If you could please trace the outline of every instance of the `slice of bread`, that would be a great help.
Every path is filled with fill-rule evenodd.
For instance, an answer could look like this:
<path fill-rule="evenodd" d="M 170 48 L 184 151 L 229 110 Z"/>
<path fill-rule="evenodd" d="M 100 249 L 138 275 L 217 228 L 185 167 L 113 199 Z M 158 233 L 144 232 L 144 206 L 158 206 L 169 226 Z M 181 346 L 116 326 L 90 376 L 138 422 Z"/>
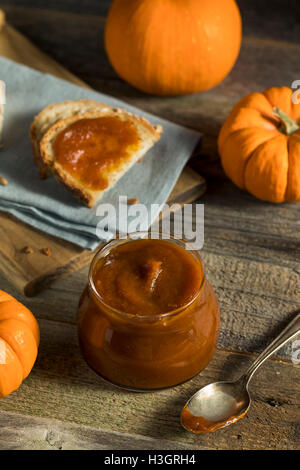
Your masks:
<path fill-rule="evenodd" d="M 141 159 L 146 152 L 159 140 L 162 130 L 161 126 L 154 127 L 145 119 L 139 117 L 120 109 L 102 105 L 102 109 L 97 109 L 84 113 L 76 113 L 59 120 L 46 131 L 41 139 L 39 148 L 41 164 L 53 173 L 56 179 L 68 189 L 83 203 L 89 207 L 93 207 L 97 201 L 101 198 L 104 192 L 112 187 L 137 161 Z M 104 190 L 93 190 L 85 186 L 75 177 L 68 172 L 56 159 L 53 146 L 56 139 L 59 134 L 75 122 L 82 119 L 93 119 L 105 116 L 113 116 L 124 121 L 131 121 L 135 128 L 138 134 L 138 143 L 133 150 L 128 149 L 128 156 L 119 164 L 117 169 L 109 168 L 106 170 L 105 175 L 108 185 Z"/>
<path fill-rule="evenodd" d="M 57 122 L 62 119 L 84 113 L 94 110 L 102 110 L 108 107 L 104 104 L 91 100 L 85 100 L 70 100 L 59 103 L 52 104 L 43 109 L 34 119 L 30 128 L 30 138 L 32 143 L 33 157 L 35 163 L 39 169 L 41 179 L 46 178 L 51 173 L 50 170 L 43 162 L 40 151 L 40 144 L 43 137 L 48 130 Z"/>

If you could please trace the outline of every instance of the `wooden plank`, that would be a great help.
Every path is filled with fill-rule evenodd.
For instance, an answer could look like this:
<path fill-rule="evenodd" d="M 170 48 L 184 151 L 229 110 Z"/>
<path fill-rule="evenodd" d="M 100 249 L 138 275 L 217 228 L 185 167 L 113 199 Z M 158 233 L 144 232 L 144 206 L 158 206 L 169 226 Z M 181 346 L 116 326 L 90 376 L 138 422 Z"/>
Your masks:
<path fill-rule="evenodd" d="M 299 37 L 297 25 L 297 18 L 299 18 L 300 12 L 299 0 L 290 0 L 288 3 L 288 8 L 286 8 L 287 4 L 284 0 L 275 0 L 272 6 L 272 11 L 270 11 L 269 4 L 260 0 L 238 0 L 237 2 L 242 14 L 244 35 L 250 36 L 254 36 L 258 38 L 270 38 L 281 41 L 299 42 Z"/>
<path fill-rule="evenodd" d="M 101 15 L 106 15 L 112 0 L 101 0 L 101 2 L 94 0 L 83 0 L 77 2 L 73 0 L 65 0 L 62 3 L 61 0 L 51 0 L 47 2 L 41 2 L 41 0 L 5 0 L 1 2 L 1 6 L 4 8 L 11 6 L 18 6 L 24 8 L 25 11 L 30 12 L 31 8 L 50 11 L 67 13 L 74 14 L 86 15 L 87 14 L 94 17 L 97 17 Z"/>
<path fill-rule="evenodd" d="M 300 229 L 300 203 L 287 203 L 278 205 L 259 201 L 249 194 L 241 191 L 228 181 L 222 180 L 212 181 L 208 178 L 208 186 L 206 195 L 200 200 L 205 206 L 205 240 L 204 249 L 210 252 L 252 260 L 289 267 L 299 273 L 300 251 L 299 237 Z"/>
<path fill-rule="evenodd" d="M 181 205 L 191 203 L 195 201 L 206 192 L 206 181 L 195 171 L 191 168 L 187 166 L 181 174 L 175 186 L 168 199 L 167 204 L 171 205 L 174 203 Z"/>
<path fill-rule="evenodd" d="M 285 0 L 273 0 L 271 10 L 266 2 L 259 0 L 236 0 L 242 15 L 244 35 L 251 36 L 296 42 L 299 40 L 299 36 L 296 21 L 300 14 L 300 9 L 298 0 L 289 0 L 287 9 Z M 112 0 L 101 0 L 101 2 L 94 0 L 86 0 L 82 1 L 66 0 L 62 2 L 59 0 L 48 0 L 46 3 L 39 0 L 2 0 L 0 5 L 7 7 L 23 7 L 26 15 L 30 15 L 32 8 L 41 10 L 54 11 L 84 15 L 88 14 L 94 17 L 106 16 Z"/>
<path fill-rule="evenodd" d="M 41 418 L 33 416 L 0 411 L 0 450 L 112 450 L 128 450 L 173 450 L 194 449 L 192 445 L 181 443 L 176 443 L 164 439 L 160 440 L 152 439 L 145 436 L 138 436 L 127 433 L 121 433 L 117 431 L 105 431 L 93 427 L 66 423 L 58 420 Z"/>
<path fill-rule="evenodd" d="M 51 73 L 56 76 L 71 81 L 79 86 L 88 87 L 85 83 L 52 59 L 34 46 L 30 41 L 8 24 L 6 23 L 1 34 L 0 47 L 0 55 L 25 65 L 28 65 L 41 71 L 47 73 Z"/>
<path fill-rule="evenodd" d="M 56 279 L 64 277 L 89 263 L 93 255 L 91 251 L 83 250 L 70 243 L 63 241 L 39 231 L 19 221 L 13 217 L 0 212 L 0 234 L 1 242 L 0 247 L 1 271 L 10 282 L 19 290 L 29 296 L 33 295 L 47 286 Z M 50 248 L 51 256 L 46 256 L 42 251 L 46 248 Z M 24 249 L 28 245 L 33 251 L 33 253 L 27 254 Z"/>
<path fill-rule="evenodd" d="M 78 348 L 76 326 L 45 320 L 41 320 L 41 347 L 36 365 L 32 373 L 19 390 L 0 401 L 0 410 L 51 419 L 56 418 L 64 422 L 93 427 L 106 432 L 131 433 L 133 441 L 143 436 L 154 439 L 172 441 L 175 446 L 183 444 L 192 445 L 196 448 L 216 448 L 249 449 L 268 448 L 295 449 L 299 444 L 299 423 L 300 415 L 298 387 L 299 383 L 299 367 L 273 360 L 269 360 L 253 380 L 251 390 L 253 401 L 251 409 L 246 417 L 236 424 L 210 435 L 196 436 L 186 432 L 181 427 L 179 418 L 181 409 L 188 397 L 200 387 L 212 381 L 235 378 L 243 371 L 253 358 L 246 355 L 219 350 L 210 364 L 198 377 L 180 386 L 160 392 L 140 394 L 119 390 L 105 383 L 90 370 L 83 360 Z"/>

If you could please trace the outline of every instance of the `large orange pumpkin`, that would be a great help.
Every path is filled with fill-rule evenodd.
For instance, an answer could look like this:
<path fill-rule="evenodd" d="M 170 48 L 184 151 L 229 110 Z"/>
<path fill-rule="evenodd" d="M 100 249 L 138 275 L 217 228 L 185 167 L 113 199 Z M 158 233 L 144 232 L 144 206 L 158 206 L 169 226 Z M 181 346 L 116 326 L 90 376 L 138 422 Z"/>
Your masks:
<path fill-rule="evenodd" d="M 24 306 L 13 297 L 3 291 L 0 291 L 0 398 L 5 397 L 19 387 L 24 379 L 28 376 L 35 362 L 37 355 L 40 337 L 38 324 L 32 313 Z"/>
<path fill-rule="evenodd" d="M 225 172 L 232 181 L 239 187 L 248 191 L 258 198 L 267 201 L 278 203 L 285 201 L 300 201 L 300 104 L 293 103 L 291 89 L 287 87 L 274 87 L 259 93 L 252 93 L 244 97 L 233 109 L 221 128 L 218 140 L 218 146 L 222 164 Z"/>
<path fill-rule="evenodd" d="M 118 74 L 125 80 L 135 87 L 146 92 L 159 95 L 181 95 L 206 90 L 216 85 L 224 79 L 230 71 L 236 60 L 240 49 L 241 37 L 241 19 L 239 10 L 234 0 L 114 0 L 111 6 L 106 23 L 105 36 L 105 46 L 110 62 Z"/>

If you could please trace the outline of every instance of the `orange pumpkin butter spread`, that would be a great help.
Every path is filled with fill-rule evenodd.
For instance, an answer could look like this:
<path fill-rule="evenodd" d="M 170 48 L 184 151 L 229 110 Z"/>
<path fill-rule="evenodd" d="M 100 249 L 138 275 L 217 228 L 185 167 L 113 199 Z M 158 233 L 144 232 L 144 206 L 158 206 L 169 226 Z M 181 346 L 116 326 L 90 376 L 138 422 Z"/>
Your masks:
<path fill-rule="evenodd" d="M 57 162 L 66 170 L 78 181 L 86 187 L 92 190 L 105 190 L 108 186 L 107 176 L 105 176 L 107 171 L 118 171 L 122 164 L 131 157 L 132 153 L 138 146 L 139 140 L 139 136 L 136 128 L 131 121 L 124 121 L 117 117 L 113 116 L 106 116 L 102 117 L 85 119 L 79 119 L 60 132 L 54 143 L 54 154 Z"/>
<path fill-rule="evenodd" d="M 190 301 L 200 287 L 203 276 L 203 272 L 196 259 L 191 256 L 188 251 L 178 246 L 162 240 L 139 240 L 126 244 L 120 245 L 105 258 L 99 261 L 94 277 L 94 285 L 104 301 L 113 308 L 125 312 L 138 315 L 152 315 L 165 313 L 183 306 Z"/>
<path fill-rule="evenodd" d="M 160 389 L 180 383 L 192 377 L 205 367 L 212 357 L 216 347 L 219 321 L 219 308 L 214 292 L 206 280 L 202 263 L 197 253 L 188 250 L 174 241 L 142 239 L 136 240 L 129 239 L 112 242 L 111 249 L 106 247 L 97 255 L 91 266 L 89 283 L 80 300 L 78 318 L 79 337 L 81 349 L 88 364 L 103 377 L 116 384 L 136 389 Z"/>

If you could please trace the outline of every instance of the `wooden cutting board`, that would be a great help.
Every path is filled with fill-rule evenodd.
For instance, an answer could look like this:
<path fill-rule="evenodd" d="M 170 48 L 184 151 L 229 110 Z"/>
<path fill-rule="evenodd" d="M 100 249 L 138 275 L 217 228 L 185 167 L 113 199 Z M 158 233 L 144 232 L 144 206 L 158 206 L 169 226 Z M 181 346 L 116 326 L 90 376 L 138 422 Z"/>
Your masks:
<path fill-rule="evenodd" d="M 65 276 L 88 264 L 93 256 L 93 252 L 85 250 L 73 244 L 41 232 L 19 221 L 10 215 L 0 212 L 0 271 L 13 285 L 28 296 L 32 296 L 50 284 L 54 280 Z M 89 88 L 88 85 L 72 74 L 41 51 L 21 34 L 8 24 L 5 24 L 0 32 L 0 55 L 45 72 L 70 81 L 83 87 Z M 205 192 L 205 180 L 197 173 L 188 167 L 185 167 L 173 191 L 168 200 L 169 203 L 175 202 L 181 205 L 195 201 Z M 33 252 L 29 254 L 24 251 L 25 246 L 31 247 Z M 45 255 L 43 251 L 46 247 L 50 250 L 51 256 Z M 1 22 L 1 9 L 0 11 L 0 24 Z"/>

